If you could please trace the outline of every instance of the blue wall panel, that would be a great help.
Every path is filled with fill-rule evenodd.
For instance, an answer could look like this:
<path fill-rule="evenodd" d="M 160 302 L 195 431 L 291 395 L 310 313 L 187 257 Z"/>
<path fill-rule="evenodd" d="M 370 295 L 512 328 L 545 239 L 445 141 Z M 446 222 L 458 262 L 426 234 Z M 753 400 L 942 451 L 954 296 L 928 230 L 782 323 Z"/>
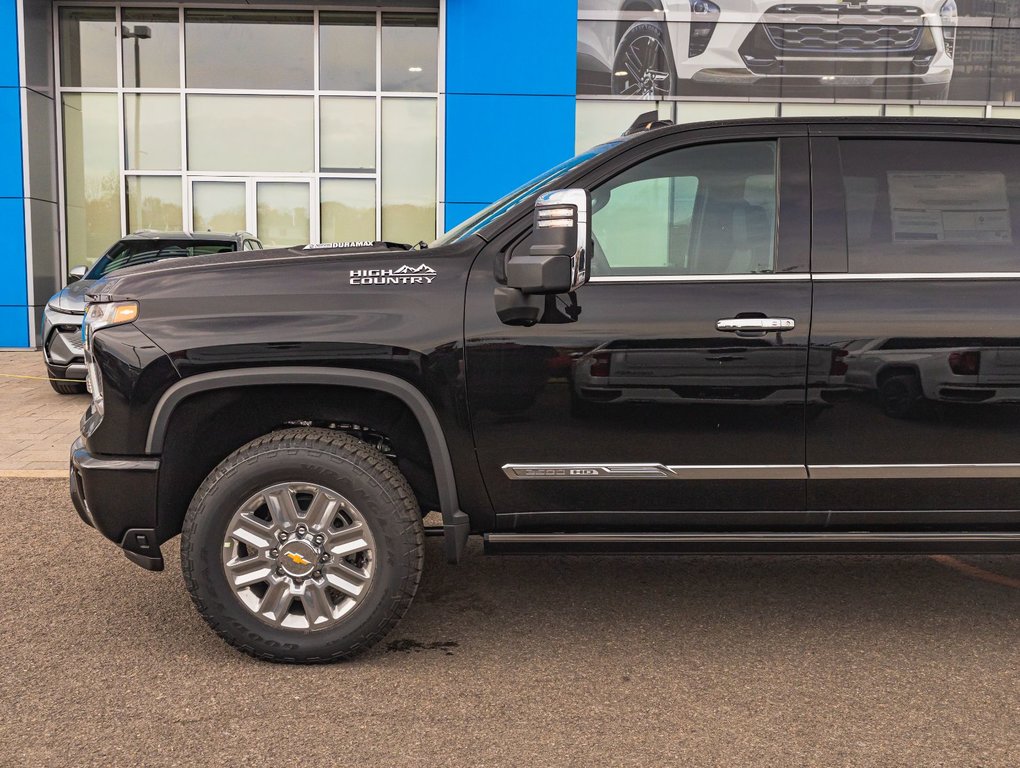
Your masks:
<path fill-rule="evenodd" d="M 520 0 L 510 3 L 493 0 L 448 0 L 446 18 L 446 159 L 445 178 L 446 228 L 454 226 L 483 205 L 495 200 L 532 177 L 573 154 L 576 80 L 576 0 Z"/>
<path fill-rule="evenodd" d="M 17 7 L 16 0 L 0 0 L 0 86 L 18 87 L 20 83 L 18 53 L 18 46 Z"/>
<path fill-rule="evenodd" d="M 448 202 L 489 203 L 499 198 L 550 167 L 573 155 L 575 100 L 573 96 L 533 96 L 505 95 L 501 96 L 449 95 L 447 99 L 447 158 L 446 184 Z"/>
<path fill-rule="evenodd" d="M 0 198 L 24 196 L 24 189 L 21 132 L 21 90 L 16 87 L 0 87 Z"/>
<path fill-rule="evenodd" d="M 447 93 L 575 95 L 576 84 L 576 52 L 577 0 L 515 0 L 511 2 L 496 0 L 447 0 Z"/>
<path fill-rule="evenodd" d="M 21 98 L 18 53 L 19 48 L 16 0 L 0 0 L 0 231 L 3 235 L 3 246 L 0 250 L 0 314 L 0 347 L 27 347 L 30 341 L 29 326 L 26 243 L 25 236 L 25 210 L 21 130 Z"/>

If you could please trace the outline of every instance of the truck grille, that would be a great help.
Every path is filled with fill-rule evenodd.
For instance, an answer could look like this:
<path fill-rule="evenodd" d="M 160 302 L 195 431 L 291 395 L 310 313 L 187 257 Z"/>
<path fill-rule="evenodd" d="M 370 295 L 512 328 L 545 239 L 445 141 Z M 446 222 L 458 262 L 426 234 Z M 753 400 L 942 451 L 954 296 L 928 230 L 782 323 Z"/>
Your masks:
<path fill-rule="evenodd" d="M 777 5 L 766 11 L 764 29 L 775 48 L 782 52 L 859 53 L 909 52 L 917 48 L 923 32 L 921 9 L 890 6 L 868 6 L 864 4 L 856 8 L 848 4 L 820 4 L 816 5 Z"/>

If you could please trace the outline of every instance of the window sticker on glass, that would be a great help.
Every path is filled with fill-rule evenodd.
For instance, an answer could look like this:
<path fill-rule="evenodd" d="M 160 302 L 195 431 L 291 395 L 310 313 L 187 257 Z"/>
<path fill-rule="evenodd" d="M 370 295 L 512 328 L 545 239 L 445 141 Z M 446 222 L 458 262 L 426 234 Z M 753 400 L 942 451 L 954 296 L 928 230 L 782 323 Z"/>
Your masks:
<path fill-rule="evenodd" d="M 893 237 L 893 242 L 924 242 L 1009 244 L 1013 241 L 1005 175 L 999 172 L 910 172 L 888 171 L 888 181 Z"/>

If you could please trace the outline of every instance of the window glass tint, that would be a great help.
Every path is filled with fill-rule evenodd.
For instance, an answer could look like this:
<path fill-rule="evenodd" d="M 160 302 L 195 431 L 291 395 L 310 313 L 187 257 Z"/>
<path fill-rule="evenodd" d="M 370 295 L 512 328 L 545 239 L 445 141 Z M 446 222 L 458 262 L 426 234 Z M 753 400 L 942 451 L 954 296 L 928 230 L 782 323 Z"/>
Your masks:
<path fill-rule="evenodd" d="M 437 92 L 438 36 L 438 23 L 436 14 L 394 13 L 384 13 L 382 17 L 381 52 L 382 69 L 381 76 L 383 90 L 415 92 Z"/>
<path fill-rule="evenodd" d="M 849 268 L 852 273 L 915 273 L 1020 271 L 1020 145 L 974 142 L 853 140 L 840 142 L 846 197 Z"/>
<path fill-rule="evenodd" d="M 189 94 L 187 98 L 188 146 L 189 169 L 203 171 L 310 172 L 314 165 L 314 137 L 313 98 L 304 96 Z"/>
<path fill-rule="evenodd" d="M 181 144 L 180 97 L 176 94 L 138 94 L 130 93 L 124 95 L 125 160 L 125 168 L 131 170 L 181 170 Z"/>
<path fill-rule="evenodd" d="M 87 279 L 96 279 L 119 269 L 150 263 L 167 258 L 179 258 L 235 251 L 235 244 L 231 242 L 183 240 L 128 240 L 117 243 L 92 267 L 87 275 Z"/>
<path fill-rule="evenodd" d="M 241 88 L 275 90 L 282 89 L 309 90 L 313 89 L 313 29 L 312 12 L 209 10 L 194 9 L 185 12 L 185 63 L 187 86 L 194 88 Z"/>
<path fill-rule="evenodd" d="M 64 93 L 62 99 L 64 146 L 64 172 L 67 252 L 69 269 L 91 263 L 121 236 L 121 202 L 117 96 L 113 93 Z"/>
<path fill-rule="evenodd" d="M 431 99 L 409 98 L 385 98 L 382 103 L 381 155 L 382 159 L 381 177 L 382 239 L 397 242 L 415 243 L 434 240 L 436 227 L 436 102 Z"/>
<path fill-rule="evenodd" d="M 114 8 L 74 8 L 66 7 L 59 10 L 60 59 L 60 81 L 63 86 L 78 87 L 113 87 L 117 85 L 116 29 Z"/>
<path fill-rule="evenodd" d="M 183 217 L 182 186 L 180 176 L 126 176 L 127 227 L 128 231 L 148 230 L 165 231 L 183 231 Z"/>
<path fill-rule="evenodd" d="M 631 168 L 592 191 L 594 249 L 592 276 L 748 274 L 773 272 L 776 228 L 777 151 L 775 142 L 748 142 L 686 148 L 659 155 Z"/>
<path fill-rule="evenodd" d="M 319 42 L 320 74 L 320 89 L 327 90 L 376 91 L 376 13 L 324 12 L 320 13 Z"/>
<path fill-rule="evenodd" d="M 122 9 L 122 41 L 124 86 L 130 88 L 147 87 L 176 88 L 180 85 L 178 11 L 174 9 Z"/>

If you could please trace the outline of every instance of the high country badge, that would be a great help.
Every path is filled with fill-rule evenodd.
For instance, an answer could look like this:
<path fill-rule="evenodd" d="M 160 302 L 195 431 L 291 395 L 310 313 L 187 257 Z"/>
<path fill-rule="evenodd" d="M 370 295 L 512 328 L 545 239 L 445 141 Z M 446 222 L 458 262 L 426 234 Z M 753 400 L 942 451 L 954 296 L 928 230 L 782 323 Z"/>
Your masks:
<path fill-rule="evenodd" d="M 371 268 L 350 270 L 350 285 L 410 285 L 431 284 L 437 275 L 434 269 L 425 264 L 415 267 L 404 265 L 394 269 Z"/>

